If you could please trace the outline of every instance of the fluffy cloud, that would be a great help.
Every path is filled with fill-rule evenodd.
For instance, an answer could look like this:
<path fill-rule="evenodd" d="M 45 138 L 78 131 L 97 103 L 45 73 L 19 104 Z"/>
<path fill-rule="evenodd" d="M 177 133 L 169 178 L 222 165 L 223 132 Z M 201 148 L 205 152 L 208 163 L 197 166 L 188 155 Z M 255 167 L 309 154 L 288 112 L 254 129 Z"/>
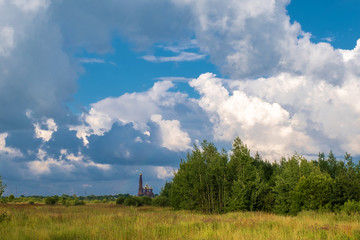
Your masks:
<path fill-rule="evenodd" d="M 158 179 L 168 179 L 173 177 L 175 172 L 176 172 L 176 169 L 175 169 L 171 167 L 161 166 L 158 166 L 154 167 L 154 169 L 157 174 L 156 174 Z"/>
<path fill-rule="evenodd" d="M 44 142 L 48 142 L 51 138 L 53 134 L 53 133 L 57 131 L 57 126 L 54 120 L 55 119 L 50 118 L 45 120 L 41 123 L 36 123 L 34 124 L 35 132 L 35 137 L 37 138 L 41 138 Z M 42 129 L 42 127 L 44 127 L 47 129 Z"/>
<path fill-rule="evenodd" d="M 80 152 L 76 155 L 72 153 L 68 153 L 66 149 L 61 149 L 60 154 L 58 159 L 53 156 L 49 155 L 47 152 L 42 149 L 38 149 L 37 158 L 36 160 L 28 162 L 28 166 L 31 173 L 36 176 L 43 175 L 48 175 L 54 172 L 62 173 L 63 177 L 74 178 L 76 173 L 85 169 L 93 167 L 105 171 L 110 169 L 110 165 L 106 164 L 95 163 L 86 157 Z"/>
<path fill-rule="evenodd" d="M 0 155 L 4 155 L 9 157 L 11 158 L 18 157 L 22 157 L 23 155 L 19 149 L 8 147 L 6 145 L 6 139 L 8 135 L 8 133 L 1 133 L 0 136 Z"/>
<path fill-rule="evenodd" d="M 283 61 L 283 55 L 286 51 L 285 47 L 295 45 L 298 36 L 302 34 L 299 24 L 290 24 L 290 18 L 286 14 L 285 6 L 290 2 L 287 0 L 255 0 L 251 1 L 245 0 L 232 0 L 224 4 L 220 1 L 215 0 L 207 1 L 202 1 L 193 0 L 183 1 L 173 0 L 174 3 L 181 7 L 188 7 L 192 13 L 195 20 L 194 28 L 199 45 L 202 50 L 210 55 L 211 60 L 227 74 L 234 78 L 267 75 L 276 71 L 280 66 Z"/>
<path fill-rule="evenodd" d="M 234 90 L 231 94 L 224 86 L 223 80 L 216 78 L 212 73 L 206 73 L 189 83 L 200 93 L 201 97 L 197 102 L 207 113 L 213 124 L 213 132 L 215 140 L 231 142 L 236 136 L 240 136 L 249 146 L 253 150 L 258 151 L 266 157 L 272 159 L 280 158 L 283 154 L 289 154 L 296 149 L 300 149 L 306 152 L 315 152 L 319 150 L 313 147 L 311 138 L 296 128 L 296 120 L 289 115 L 291 114 L 275 102 L 268 102 L 258 97 L 250 95 L 238 89 Z"/>
<path fill-rule="evenodd" d="M 268 101 L 274 101 L 285 107 L 291 114 L 294 121 L 294 125 L 300 131 L 305 133 L 312 138 L 320 150 L 327 151 L 331 149 L 340 154 L 346 151 L 359 155 L 359 146 L 354 143 L 359 136 L 358 122 L 360 118 L 359 109 L 357 103 L 360 99 L 357 93 L 360 89 L 360 82 L 355 78 L 345 79 L 341 86 L 337 86 L 324 82 L 311 81 L 311 78 L 294 76 L 285 74 L 281 75 L 267 79 L 259 79 L 255 81 L 231 83 L 238 85 L 234 88 L 241 88 L 249 94 L 254 95 Z"/>
<path fill-rule="evenodd" d="M 183 1 L 172 0 L 179 6 L 185 6 L 190 8 L 195 20 L 194 28 L 199 45 L 203 52 L 208 53 L 212 61 L 221 68 L 223 72 L 235 79 L 255 79 L 262 76 L 272 76 L 286 72 L 291 74 L 308 76 L 318 81 L 325 81 L 335 84 L 341 84 L 346 76 L 350 64 L 344 62 L 341 50 L 334 49 L 328 42 L 311 43 L 311 34 L 302 31 L 299 23 L 290 23 L 290 18 L 287 14 L 286 7 L 291 1 L 285 0 L 252 0 L 233 0 L 224 4 L 218 0 L 204 1 L 193 0 Z"/>
<path fill-rule="evenodd" d="M 176 104 L 186 101 L 186 94 L 169 92 L 168 90 L 173 87 L 173 83 L 169 81 L 164 81 L 160 82 L 156 82 L 152 88 L 145 92 L 125 94 L 117 98 L 107 98 L 91 105 L 90 111 L 82 116 L 84 124 L 80 126 L 73 126 L 69 129 L 77 131 L 77 136 L 83 140 L 86 146 L 88 143 L 87 137 L 91 135 L 102 135 L 111 129 L 114 123 L 118 122 L 124 125 L 129 123 L 133 124 L 134 129 L 144 132 L 149 130 L 149 126 L 146 124 L 149 122 L 152 115 L 168 110 L 169 111 L 174 108 Z"/>
<path fill-rule="evenodd" d="M 153 114 L 151 117 L 151 121 L 152 121 L 159 125 L 161 134 L 162 142 L 162 146 L 172 151 L 185 151 L 191 149 L 191 147 L 189 146 L 191 142 L 191 138 L 189 137 L 188 133 L 184 132 L 180 129 L 180 122 L 177 120 L 163 120 L 161 115 L 157 114 Z"/>
<path fill-rule="evenodd" d="M 360 81 L 355 77 L 344 78 L 342 86 L 335 86 L 324 81 L 319 81 L 308 76 L 296 76 L 289 74 L 282 74 L 269 78 L 261 78 L 249 81 L 232 81 L 215 78 L 213 74 L 204 74 L 189 83 L 200 93 L 201 97 L 198 101 L 199 105 L 207 112 L 213 124 L 213 131 L 215 139 L 226 141 L 230 141 L 236 136 L 240 136 L 253 149 L 258 151 L 270 159 L 277 159 L 294 151 L 304 154 L 315 154 L 320 151 L 328 151 L 332 149 L 336 154 L 341 155 L 346 151 L 356 155 L 360 154 L 358 140 L 360 136 L 358 125 L 360 119 L 359 102 Z"/>

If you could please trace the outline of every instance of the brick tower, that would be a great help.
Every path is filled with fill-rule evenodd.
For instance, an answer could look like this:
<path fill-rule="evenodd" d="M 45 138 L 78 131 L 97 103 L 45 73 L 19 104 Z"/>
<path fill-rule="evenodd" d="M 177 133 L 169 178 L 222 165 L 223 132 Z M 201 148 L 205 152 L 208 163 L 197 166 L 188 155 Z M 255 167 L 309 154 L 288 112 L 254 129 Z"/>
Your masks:
<path fill-rule="evenodd" d="M 138 196 L 143 196 L 144 195 L 143 192 L 143 187 L 142 178 L 142 174 L 140 171 L 139 181 Z"/>

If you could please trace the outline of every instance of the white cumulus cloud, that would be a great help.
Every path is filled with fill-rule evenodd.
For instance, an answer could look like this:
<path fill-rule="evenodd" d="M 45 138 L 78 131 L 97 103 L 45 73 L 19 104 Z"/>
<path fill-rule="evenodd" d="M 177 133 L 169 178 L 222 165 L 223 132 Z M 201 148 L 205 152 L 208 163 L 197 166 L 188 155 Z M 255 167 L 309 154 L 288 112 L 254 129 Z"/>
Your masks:
<path fill-rule="evenodd" d="M 197 100 L 199 105 L 203 108 L 208 115 L 213 125 L 213 133 L 215 140 L 230 142 L 237 136 L 241 137 L 248 145 L 250 148 L 263 154 L 266 158 L 275 159 L 299 149 L 306 152 L 316 152 L 320 150 L 312 144 L 312 140 L 306 133 L 297 128 L 297 118 L 293 116 L 276 101 L 267 101 L 255 95 L 250 94 L 238 88 L 234 90 L 230 93 L 226 87 L 222 79 L 218 79 L 212 73 L 206 73 L 189 83 L 200 93 L 201 97 Z"/>
<path fill-rule="evenodd" d="M 8 137 L 8 133 L 5 132 L 0 134 L 0 153 L 1 155 L 5 155 L 11 158 L 16 157 L 22 157 L 23 155 L 19 149 L 8 147 L 6 145 L 6 138 Z"/>
<path fill-rule="evenodd" d="M 90 167 L 94 167 L 103 171 L 110 170 L 110 165 L 106 164 L 96 163 L 84 155 L 80 152 L 77 153 L 77 155 L 70 153 L 65 149 L 60 149 L 60 156 L 56 157 L 48 154 L 45 150 L 39 148 L 36 155 L 36 159 L 27 163 L 29 169 L 31 173 L 37 176 L 44 175 L 49 175 L 54 171 L 58 172 L 62 172 L 66 176 L 70 176 L 80 169 L 85 169 Z"/>
<path fill-rule="evenodd" d="M 173 83 L 169 81 L 163 81 L 159 82 L 156 82 L 152 88 L 145 92 L 135 93 L 128 93 L 116 98 L 107 98 L 91 105 L 90 111 L 82 116 L 84 124 L 79 126 L 71 126 L 70 129 L 77 131 L 77 137 L 82 139 L 86 146 L 88 142 L 87 137 L 93 134 L 96 135 L 102 135 L 111 129 L 112 125 L 116 122 L 123 124 L 132 123 L 135 129 L 143 132 L 147 135 L 150 135 L 149 128 L 147 124 L 153 114 L 160 113 L 165 108 L 171 108 L 177 103 L 183 101 L 186 97 L 186 95 L 181 93 L 173 93 L 168 91 L 173 85 Z"/>
<path fill-rule="evenodd" d="M 157 123 L 160 128 L 161 135 L 162 141 L 162 146 L 172 151 L 185 151 L 191 149 L 190 145 L 191 141 L 191 139 L 188 134 L 188 133 L 181 130 L 180 122 L 177 120 L 163 120 L 161 115 L 157 114 L 155 114 L 151 116 L 151 121 Z"/>
<path fill-rule="evenodd" d="M 157 167 L 153 167 L 156 173 L 158 179 L 169 179 L 173 177 L 175 172 L 177 171 L 173 167 L 165 166 L 155 166 Z"/>
<path fill-rule="evenodd" d="M 50 118 L 48 118 L 40 123 L 36 123 L 34 124 L 35 132 L 35 137 L 37 138 L 41 138 L 44 142 L 48 142 L 52 137 L 53 133 L 56 132 L 58 128 L 56 123 L 55 123 L 54 119 Z"/>

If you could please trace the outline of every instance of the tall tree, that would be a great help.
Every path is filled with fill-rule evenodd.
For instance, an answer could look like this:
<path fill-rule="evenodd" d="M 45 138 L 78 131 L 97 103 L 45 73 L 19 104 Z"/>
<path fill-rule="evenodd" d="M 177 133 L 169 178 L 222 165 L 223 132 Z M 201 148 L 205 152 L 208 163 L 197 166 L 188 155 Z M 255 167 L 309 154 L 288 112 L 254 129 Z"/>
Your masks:
<path fill-rule="evenodd" d="M 247 147 L 241 140 L 238 136 L 233 143 L 232 152 L 228 166 L 229 172 L 230 182 L 232 182 L 232 193 L 229 200 L 229 208 L 232 210 L 250 210 L 251 202 L 252 191 L 254 187 L 256 176 L 256 171 L 254 159 L 250 156 L 250 151 Z"/>

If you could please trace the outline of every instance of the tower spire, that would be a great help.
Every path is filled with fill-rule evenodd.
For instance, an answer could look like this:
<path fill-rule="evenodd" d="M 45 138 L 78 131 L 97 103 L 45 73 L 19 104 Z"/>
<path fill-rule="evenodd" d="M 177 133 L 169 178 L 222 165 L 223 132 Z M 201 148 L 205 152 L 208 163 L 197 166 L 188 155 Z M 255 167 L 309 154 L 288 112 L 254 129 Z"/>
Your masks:
<path fill-rule="evenodd" d="M 140 171 L 139 180 L 139 185 L 138 192 L 138 196 L 143 196 L 143 187 L 142 178 L 142 174 Z"/>

